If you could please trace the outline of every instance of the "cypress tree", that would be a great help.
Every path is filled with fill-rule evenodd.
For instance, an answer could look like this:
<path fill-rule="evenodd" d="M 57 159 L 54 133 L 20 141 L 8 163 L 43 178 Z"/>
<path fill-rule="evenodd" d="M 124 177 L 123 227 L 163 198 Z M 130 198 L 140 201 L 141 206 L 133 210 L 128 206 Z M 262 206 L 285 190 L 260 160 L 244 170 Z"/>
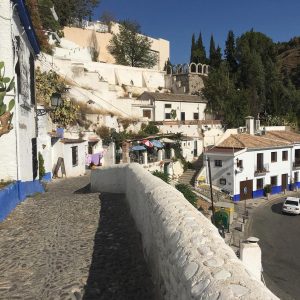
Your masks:
<path fill-rule="evenodd" d="M 194 62 L 194 53 L 196 48 L 195 35 L 193 32 L 192 39 L 191 50 L 190 59 L 190 63 Z"/>
<path fill-rule="evenodd" d="M 224 54 L 225 52 L 225 58 L 228 64 L 230 71 L 234 73 L 234 72 L 238 71 L 237 70 L 236 49 L 234 33 L 230 30 L 228 33 L 227 38 L 225 45 L 225 49 Z"/>
<path fill-rule="evenodd" d="M 212 34 L 211 36 L 210 41 L 209 57 L 210 63 L 211 65 L 214 58 L 216 51 L 214 39 Z"/>
<path fill-rule="evenodd" d="M 202 35 L 200 31 L 200 33 L 197 41 L 196 50 L 194 52 L 194 62 L 196 63 L 200 63 L 204 64 L 207 63 L 206 54 L 205 48 L 203 44 Z"/>

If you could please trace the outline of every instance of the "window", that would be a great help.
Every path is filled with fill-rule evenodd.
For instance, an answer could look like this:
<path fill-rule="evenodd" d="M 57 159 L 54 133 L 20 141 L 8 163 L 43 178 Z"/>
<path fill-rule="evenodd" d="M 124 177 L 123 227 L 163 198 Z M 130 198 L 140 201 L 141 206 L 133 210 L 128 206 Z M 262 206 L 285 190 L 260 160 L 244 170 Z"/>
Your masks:
<path fill-rule="evenodd" d="M 297 183 L 298 181 L 299 176 L 299 172 L 295 172 L 294 175 L 294 183 Z"/>
<path fill-rule="evenodd" d="M 149 119 L 151 119 L 151 110 L 143 110 L 143 117 L 145 117 Z"/>
<path fill-rule="evenodd" d="M 194 116 L 194 120 L 198 120 L 199 118 L 199 113 L 195 113 L 193 114 Z"/>
<path fill-rule="evenodd" d="M 165 108 L 171 108 L 173 106 L 170 104 L 165 104 Z"/>
<path fill-rule="evenodd" d="M 78 146 L 73 146 L 72 148 L 71 146 L 72 154 L 72 163 L 73 167 L 78 165 Z"/>
<path fill-rule="evenodd" d="M 165 119 L 171 119 L 171 114 L 169 113 L 165 113 Z"/>
<path fill-rule="evenodd" d="M 243 160 L 238 160 L 237 163 L 237 167 L 242 169 L 243 167 Z"/>
<path fill-rule="evenodd" d="M 272 176 L 271 179 L 271 186 L 277 186 L 277 176 Z"/>
<path fill-rule="evenodd" d="M 282 151 L 282 161 L 287 161 L 288 159 L 288 151 Z"/>
<path fill-rule="evenodd" d="M 226 179 L 224 178 L 220 178 L 220 181 L 219 181 L 221 185 L 226 185 Z"/>
<path fill-rule="evenodd" d="M 215 160 L 215 167 L 222 167 L 222 160 Z"/>
<path fill-rule="evenodd" d="M 277 152 L 271 152 L 271 162 L 277 162 Z"/>
<path fill-rule="evenodd" d="M 263 189 L 263 178 L 259 178 L 258 180 L 257 178 L 256 184 L 256 188 L 257 190 L 262 189 Z"/>

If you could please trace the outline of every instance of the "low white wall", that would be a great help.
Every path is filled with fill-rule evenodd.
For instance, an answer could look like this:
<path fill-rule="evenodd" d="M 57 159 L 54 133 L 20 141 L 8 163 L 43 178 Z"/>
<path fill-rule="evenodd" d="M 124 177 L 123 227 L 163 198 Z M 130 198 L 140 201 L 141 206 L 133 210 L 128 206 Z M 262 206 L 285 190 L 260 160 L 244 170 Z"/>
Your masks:
<path fill-rule="evenodd" d="M 278 299 L 260 282 L 251 274 L 237 257 L 231 248 L 227 246 L 214 226 L 184 198 L 181 193 L 158 178 L 152 175 L 137 164 L 125 164 L 108 168 L 93 170 L 91 176 L 91 188 L 93 192 L 125 193 L 133 217 L 137 227 L 141 233 L 145 258 L 148 262 L 157 291 L 163 299 Z"/>

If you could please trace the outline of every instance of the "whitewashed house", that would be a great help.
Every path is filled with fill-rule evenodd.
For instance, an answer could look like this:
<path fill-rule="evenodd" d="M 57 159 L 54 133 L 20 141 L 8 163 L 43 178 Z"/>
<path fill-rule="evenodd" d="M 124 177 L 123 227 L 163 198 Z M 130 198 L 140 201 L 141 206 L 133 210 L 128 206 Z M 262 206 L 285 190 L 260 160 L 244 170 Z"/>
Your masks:
<path fill-rule="evenodd" d="M 50 116 L 47 114 L 38 117 L 38 136 L 37 143 L 38 151 L 42 156 L 44 160 L 45 176 L 44 174 L 43 180 L 50 181 L 53 177 L 58 176 L 74 177 L 84 175 L 86 171 L 86 156 L 88 152 L 88 142 L 84 139 L 78 137 L 79 130 L 72 134 L 52 123 Z M 61 160 L 63 158 L 63 167 L 61 166 L 57 168 Z"/>
<path fill-rule="evenodd" d="M 17 204 L 28 196 L 34 193 L 44 191 L 38 179 L 38 169 L 36 139 L 37 135 L 36 128 L 35 95 L 34 72 L 34 64 L 35 56 L 41 51 L 31 21 L 30 17 L 23 0 L 0 0 L 0 60 L 5 63 L 5 77 L 15 78 L 15 88 L 4 98 L 4 103 L 8 104 L 14 97 L 15 105 L 11 112 L 13 113 L 11 121 L 11 130 L 0 137 L 0 180 L 12 183 L 0 191 L 0 220 L 3 220 Z"/>
<path fill-rule="evenodd" d="M 205 112 L 207 101 L 201 97 L 192 95 L 182 94 L 161 93 L 153 92 L 145 92 L 137 98 L 141 101 L 140 106 L 143 107 L 143 117 L 147 118 L 151 121 L 155 121 L 156 122 L 168 120 L 180 121 L 205 120 Z"/>
<path fill-rule="evenodd" d="M 230 193 L 233 197 L 234 201 L 244 200 L 250 198 L 260 197 L 264 195 L 264 186 L 270 184 L 273 194 L 286 190 L 294 189 L 300 186 L 299 172 L 300 170 L 300 134 L 286 130 L 260 130 L 255 130 L 254 122 L 254 118 L 248 117 L 246 120 L 246 132 L 231 135 L 217 146 L 205 152 L 204 158 L 207 165 L 207 157 L 210 161 L 211 167 L 212 184 Z M 207 173 L 206 178 L 210 178 Z"/>

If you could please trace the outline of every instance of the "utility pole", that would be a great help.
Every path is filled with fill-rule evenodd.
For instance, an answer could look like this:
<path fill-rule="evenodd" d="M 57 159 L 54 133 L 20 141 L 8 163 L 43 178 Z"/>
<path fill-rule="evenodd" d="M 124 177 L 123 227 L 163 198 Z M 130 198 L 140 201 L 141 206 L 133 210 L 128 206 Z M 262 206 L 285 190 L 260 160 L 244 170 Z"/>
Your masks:
<path fill-rule="evenodd" d="M 213 193 L 212 186 L 211 173 L 210 158 L 207 158 L 208 168 L 209 172 L 209 176 L 210 190 L 211 195 L 212 207 L 212 221 L 214 225 L 215 223 L 215 212 L 214 208 Z"/>

